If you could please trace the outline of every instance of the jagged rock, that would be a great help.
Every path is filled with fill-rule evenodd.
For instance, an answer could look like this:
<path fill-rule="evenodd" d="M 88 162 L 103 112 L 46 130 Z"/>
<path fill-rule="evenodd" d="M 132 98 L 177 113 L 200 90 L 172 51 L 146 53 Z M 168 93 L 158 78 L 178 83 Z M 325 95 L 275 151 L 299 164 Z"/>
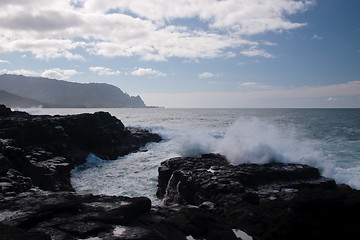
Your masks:
<path fill-rule="evenodd" d="M 9 228 L 0 228 L 0 235 L 4 236 L 7 231 L 11 231 L 16 228 L 21 229 L 25 229 L 32 234 L 32 232 L 42 232 L 54 239 L 58 236 L 73 236 L 83 238 L 105 234 L 114 230 L 114 225 L 128 225 L 136 218 L 141 215 L 150 211 L 151 206 L 151 202 L 148 198 L 142 197 L 137 198 L 106 196 L 83 195 L 81 196 L 68 192 L 50 192 L 37 189 L 33 189 L 14 196 L 6 197 L 0 201 L 0 218 L 1 224 Z"/>
<path fill-rule="evenodd" d="M 224 222 L 235 228 L 244 230 L 256 239 L 311 239 L 350 238 L 360 234 L 360 230 L 356 226 L 360 221 L 358 217 L 360 213 L 360 192 L 343 185 L 336 185 L 334 180 L 322 177 L 317 169 L 308 166 L 296 164 L 272 163 L 262 165 L 252 164 L 244 164 L 236 166 L 230 165 L 223 156 L 210 154 L 192 158 L 174 158 L 163 162 L 159 168 L 158 190 L 157 195 L 164 198 L 166 204 L 196 205 L 206 209 L 211 214 L 224 218 Z M 208 220 L 209 224 L 215 221 Z"/>
<path fill-rule="evenodd" d="M 8 108 L 4 105 L 0 105 L 0 116 L 6 116 L 10 115 L 12 111 L 10 110 L 12 109 Z"/>
<path fill-rule="evenodd" d="M 161 137 L 146 130 L 125 127 L 122 122 L 109 114 L 105 112 L 99 112 L 92 114 L 84 114 L 64 116 L 32 116 L 26 113 L 22 114 L 12 111 L 1 104 L 0 131 L 0 168 L 2 175 L 10 168 L 16 169 L 24 175 L 31 178 L 34 185 L 39 187 L 44 190 L 60 191 L 61 190 L 73 190 L 70 181 L 70 171 L 76 166 L 84 163 L 87 156 L 92 153 L 104 159 L 116 159 L 117 157 L 125 155 L 137 150 L 145 145 L 149 142 L 156 142 L 161 141 Z"/>
<path fill-rule="evenodd" d="M 26 239 L 27 240 L 51 240 L 50 236 L 43 232 L 35 232 L 37 231 L 32 232 L 26 231 L 20 228 L 13 227 L 4 225 L 0 225 L 0 240 L 22 240 Z"/>
<path fill-rule="evenodd" d="M 114 159 L 139 149 L 149 142 L 160 141 L 161 137 L 146 130 L 125 127 L 119 120 L 107 113 L 84 114 L 68 116 L 32 116 L 26 113 L 14 112 L 4 106 L 0 105 L 0 239 L 41 239 L 64 240 L 97 237 L 107 239 L 163 239 L 150 229 L 142 229 L 129 225 L 139 216 L 149 212 L 151 208 L 151 202 L 148 198 L 142 197 L 135 198 L 108 196 L 78 195 L 74 193 L 70 181 L 70 171 L 74 166 L 84 163 L 87 156 L 92 153 L 105 159 Z M 119 237 L 114 234 L 114 229 L 119 225 L 129 226 L 129 230 Z"/>
<path fill-rule="evenodd" d="M 0 176 L 0 196 L 12 196 L 22 192 L 27 191 L 33 187 L 32 181 L 31 178 L 23 176 L 23 174 L 18 171 L 14 169 L 9 169 L 6 173 L 5 175 Z"/>
<path fill-rule="evenodd" d="M 6 174 L 6 173 L 10 168 L 10 164 L 7 158 L 1 153 L 0 154 L 0 175 L 5 174 Z"/>

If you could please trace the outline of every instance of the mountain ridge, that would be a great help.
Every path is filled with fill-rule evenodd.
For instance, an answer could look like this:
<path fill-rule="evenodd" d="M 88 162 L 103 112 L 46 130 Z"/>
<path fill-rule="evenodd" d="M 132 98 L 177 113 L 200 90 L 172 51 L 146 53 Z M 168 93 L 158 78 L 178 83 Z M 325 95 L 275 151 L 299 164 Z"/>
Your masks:
<path fill-rule="evenodd" d="M 31 107 L 40 107 L 38 106 L 45 107 L 53 107 L 50 105 L 48 105 L 30 98 L 22 97 L 8 92 L 4 90 L 0 90 L 0 103 L 10 107 L 22 107 L 26 108 Z"/>
<path fill-rule="evenodd" d="M 45 107 L 72 107 L 76 108 L 80 107 L 89 108 L 117 108 L 128 107 L 141 108 L 146 106 L 140 96 L 130 96 L 119 88 L 113 85 L 102 83 L 78 83 L 40 77 L 30 77 L 19 75 L 2 74 L 4 75 L 0 75 L 0 89 L 23 98 L 25 98 L 39 102 Z"/>

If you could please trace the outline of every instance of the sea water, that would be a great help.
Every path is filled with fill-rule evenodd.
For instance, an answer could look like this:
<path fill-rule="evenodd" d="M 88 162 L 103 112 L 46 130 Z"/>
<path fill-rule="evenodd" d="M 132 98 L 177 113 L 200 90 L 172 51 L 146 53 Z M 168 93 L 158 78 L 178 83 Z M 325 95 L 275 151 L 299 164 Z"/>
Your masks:
<path fill-rule="evenodd" d="M 337 183 L 344 183 L 360 190 L 360 109 L 173 109 L 153 108 L 135 109 L 26 109 L 33 114 L 73 114 L 86 112 L 107 111 L 118 118 L 127 126 L 134 126 L 144 128 L 161 135 L 164 140 L 159 143 L 149 143 L 141 151 L 110 161 L 103 160 L 91 154 L 87 159 L 87 163 L 72 170 L 72 184 L 76 191 L 81 194 L 91 193 L 96 194 L 135 196 L 147 196 L 155 203 L 160 202 L 155 197 L 157 182 L 158 168 L 161 162 L 173 157 L 182 156 L 196 156 L 200 154 L 213 152 L 225 155 L 232 164 L 250 163 L 266 163 L 272 161 L 307 164 L 319 168 L 323 176 L 334 178 Z"/>

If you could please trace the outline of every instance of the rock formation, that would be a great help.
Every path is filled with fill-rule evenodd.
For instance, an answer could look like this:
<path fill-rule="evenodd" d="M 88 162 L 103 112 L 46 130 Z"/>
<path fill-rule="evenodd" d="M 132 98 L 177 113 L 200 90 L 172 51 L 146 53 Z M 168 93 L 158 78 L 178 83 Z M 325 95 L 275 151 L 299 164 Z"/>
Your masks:
<path fill-rule="evenodd" d="M 149 142 L 157 142 L 161 140 L 159 136 L 144 130 L 133 128 L 125 128 L 121 121 L 105 112 L 99 112 L 92 114 L 84 114 L 64 116 L 33 116 L 26 113 L 17 112 L 13 112 L 2 105 L 0 108 L 1 117 L 0 118 L 0 146 L 4 159 L 10 159 L 9 163 L 9 167 L 18 171 L 30 178 L 34 184 L 44 190 L 73 190 L 69 181 L 70 171 L 75 166 L 85 163 L 86 156 L 92 153 L 103 159 L 115 159 L 120 156 L 123 156 L 137 150 Z"/>
<path fill-rule="evenodd" d="M 252 164 L 244 164 L 236 166 L 230 165 L 224 157 L 219 155 L 210 154 L 195 158 L 175 158 L 163 162 L 159 168 L 158 190 L 157 195 L 169 205 L 176 203 L 182 205 L 192 205 L 208 209 L 207 213 L 224 219 L 223 224 L 227 224 L 229 228 L 240 228 L 257 239 L 352 239 L 360 234 L 358 226 L 360 222 L 358 217 L 360 213 L 360 192 L 345 185 L 336 185 L 334 180 L 326 178 L 320 176 L 318 169 L 303 165 L 296 164 L 272 163 L 262 165 Z"/>
<path fill-rule="evenodd" d="M 119 120 L 104 112 L 66 116 L 34 116 L 21 112 L 14 112 L 0 104 L 0 239 L 72 239 L 85 238 L 97 235 L 102 236 L 106 239 L 115 239 L 122 234 L 115 231 L 117 225 L 127 225 L 138 216 L 150 211 L 151 202 L 148 198 L 142 197 L 136 198 L 86 195 L 80 196 L 74 193 L 70 181 L 70 171 L 74 166 L 84 163 L 88 154 L 92 153 L 105 159 L 114 159 L 139 149 L 149 142 L 153 141 L 157 142 L 161 140 L 160 136 L 141 129 L 127 128 Z M 151 240 L 151 234 L 144 230 L 142 236 Z M 132 235 L 134 230 L 129 227 L 127 237 Z"/>

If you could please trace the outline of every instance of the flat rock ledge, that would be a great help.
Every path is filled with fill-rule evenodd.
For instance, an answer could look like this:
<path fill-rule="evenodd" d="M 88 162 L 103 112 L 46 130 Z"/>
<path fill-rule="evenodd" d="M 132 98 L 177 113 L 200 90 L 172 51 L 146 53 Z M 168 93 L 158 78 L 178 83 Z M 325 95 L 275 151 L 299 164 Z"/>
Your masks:
<path fill-rule="evenodd" d="M 346 185 L 337 185 L 332 179 L 321 177 L 318 169 L 300 164 L 271 163 L 262 165 L 252 164 L 244 164 L 236 166 L 230 165 L 223 155 L 209 154 L 198 157 L 173 158 L 163 162 L 159 168 L 158 187 L 157 196 L 163 199 L 165 205 L 172 205 L 177 204 L 184 207 L 178 212 L 189 212 L 189 207 L 196 210 L 199 215 L 194 218 L 202 219 L 203 230 L 208 230 L 199 235 L 206 238 L 215 229 L 223 229 L 217 239 L 240 239 L 231 234 L 231 229 L 240 229 L 256 239 L 285 239 L 354 239 L 360 237 L 360 191 L 355 190 Z M 184 226 L 184 222 L 178 215 L 177 226 Z M 203 210 L 203 215 L 199 212 Z"/>

